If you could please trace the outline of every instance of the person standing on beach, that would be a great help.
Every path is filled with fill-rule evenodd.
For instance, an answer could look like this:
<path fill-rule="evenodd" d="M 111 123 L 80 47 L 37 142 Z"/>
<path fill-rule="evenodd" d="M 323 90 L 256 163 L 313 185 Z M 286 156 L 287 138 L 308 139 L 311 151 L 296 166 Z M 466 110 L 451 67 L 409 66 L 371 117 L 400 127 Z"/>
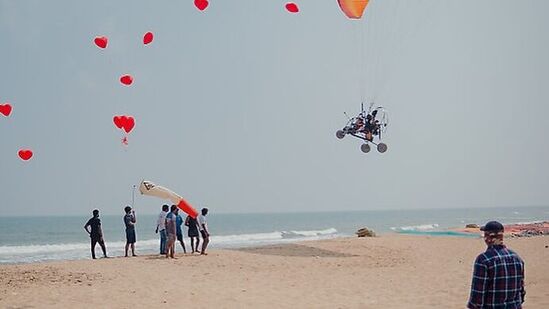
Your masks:
<path fill-rule="evenodd" d="M 85 224 L 84 228 L 89 235 L 91 239 L 91 249 L 92 259 L 96 259 L 95 252 L 95 247 L 98 242 L 103 252 L 103 255 L 106 259 L 107 257 L 106 249 L 103 238 L 103 233 L 101 227 L 101 222 L 99 216 L 99 210 L 96 209 L 92 211 L 93 217 Z M 91 230 L 87 228 L 90 226 Z"/>
<path fill-rule="evenodd" d="M 491 221 L 479 229 L 484 232 L 484 240 L 487 246 L 487 250 L 476 258 L 474 266 L 470 297 L 467 307 L 476 309 L 485 308 L 511 308 L 518 309 L 522 308 L 522 304 L 526 293 L 524 286 L 524 263 L 517 253 L 509 249 L 503 244 L 504 228 L 502 224 L 496 221 Z"/>
<path fill-rule="evenodd" d="M 207 225 L 206 215 L 208 214 L 208 209 L 206 208 L 202 208 L 201 211 L 201 215 L 198 216 L 198 223 L 201 235 L 202 235 L 203 241 L 201 253 L 201 255 L 207 255 L 206 250 L 207 247 L 209 243 L 209 233 Z"/>
<path fill-rule="evenodd" d="M 124 221 L 126 229 L 126 238 L 125 253 L 125 257 L 128 257 L 128 250 L 131 245 L 132 256 L 136 257 L 135 251 L 135 247 L 136 237 L 135 230 L 136 218 L 135 213 L 129 205 L 124 208 L 125 212 Z"/>
<path fill-rule="evenodd" d="M 180 243 L 183 249 L 184 254 L 186 254 L 186 249 L 185 244 L 183 240 L 182 229 L 181 227 L 183 223 L 183 219 L 182 218 L 179 214 L 179 210 L 177 207 L 175 212 L 176 216 L 176 223 L 177 239 Z"/>
<path fill-rule="evenodd" d="M 167 216 L 169 210 L 169 206 L 167 205 L 162 205 L 162 210 L 158 217 L 156 230 L 155 233 L 159 233 L 160 231 L 160 254 L 162 255 L 166 254 L 166 245 L 167 237 L 165 227 L 166 216 Z"/>
<path fill-rule="evenodd" d="M 165 220 L 165 224 L 167 237 L 166 254 L 166 258 L 175 258 L 175 246 L 177 230 L 176 225 L 177 209 L 177 205 L 172 205 L 170 211 L 167 215 Z"/>
<path fill-rule="evenodd" d="M 199 246 L 200 241 L 198 229 L 198 223 L 196 219 L 188 215 L 185 220 L 185 226 L 189 227 L 188 228 L 188 237 L 190 238 L 191 244 L 192 253 L 199 252 L 198 248 Z"/>

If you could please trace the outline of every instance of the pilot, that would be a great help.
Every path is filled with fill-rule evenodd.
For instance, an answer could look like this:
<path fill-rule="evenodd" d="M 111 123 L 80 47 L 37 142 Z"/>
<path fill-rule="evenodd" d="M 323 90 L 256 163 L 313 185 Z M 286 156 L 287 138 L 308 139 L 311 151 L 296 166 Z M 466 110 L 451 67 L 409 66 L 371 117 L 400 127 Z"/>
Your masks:
<path fill-rule="evenodd" d="M 365 124 L 363 119 L 364 118 L 359 115 L 355 123 L 355 127 L 357 132 L 359 132 L 364 131 L 365 127 Z"/>
<path fill-rule="evenodd" d="M 365 132 L 365 136 L 368 141 L 372 141 L 373 139 L 372 132 L 374 131 L 375 127 L 375 121 L 371 114 L 368 114 L 366 117 L 366 122 L 364 132 Z"/>

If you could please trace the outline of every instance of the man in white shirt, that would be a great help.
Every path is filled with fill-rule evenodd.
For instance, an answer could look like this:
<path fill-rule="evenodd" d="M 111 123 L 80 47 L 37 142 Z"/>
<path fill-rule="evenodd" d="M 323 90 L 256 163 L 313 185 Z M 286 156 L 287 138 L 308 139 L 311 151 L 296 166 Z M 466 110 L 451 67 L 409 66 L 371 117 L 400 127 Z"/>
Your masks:
<path fill-rule="evenodd" d="M 198 223 L 201 235 L 202 235 L 203 241 L 201 253 L 201 255 L 207 255 L 206 251 L 205 253 L 207 247 L 209 243 L 209 232 L 207 227 L 207 223 L 206 216 L 208 212 L 208 208 L 202 208 L 201 211 L 201 215 L 198 216 Z"/>
<path fill-rule="evenodd" d="M 158 217 L 156 230 L 155 233 L 159 233 L 160 231 L 160 254 L 165 256 L 166 252 L 166 247 L 167 237 L 166 228 L 165 224 L 167 215 L 169 210 L 169 206 L 167 205 L 163 205 L 162 210 Z"/>

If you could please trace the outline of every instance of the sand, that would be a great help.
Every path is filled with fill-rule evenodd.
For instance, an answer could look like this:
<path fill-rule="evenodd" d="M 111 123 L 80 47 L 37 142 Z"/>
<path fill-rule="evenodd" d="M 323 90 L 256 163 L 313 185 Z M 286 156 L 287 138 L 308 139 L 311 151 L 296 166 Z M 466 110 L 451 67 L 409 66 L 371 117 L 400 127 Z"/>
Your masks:
<path fill-rule="evenodd" d="M 175 308 L 289 308 L 464 308 L 468 297 L 473 259 L 485 249 L 482 239 L 394 235 L 384 235 L 376 238 L 347 238 L 235 250 L 212 250 L 208 256 L 184 256 L 180 253 L 177 260 L 167 260 L 158 256 L 145 256 L 133 258 L 117 258 L 0 266 L 0 308 Z M 549 308 L 549 236 L 507 239 L 508 246 L 518 252 L 526 262 L 526 286 L 527 292 L 525 308 Z"/>

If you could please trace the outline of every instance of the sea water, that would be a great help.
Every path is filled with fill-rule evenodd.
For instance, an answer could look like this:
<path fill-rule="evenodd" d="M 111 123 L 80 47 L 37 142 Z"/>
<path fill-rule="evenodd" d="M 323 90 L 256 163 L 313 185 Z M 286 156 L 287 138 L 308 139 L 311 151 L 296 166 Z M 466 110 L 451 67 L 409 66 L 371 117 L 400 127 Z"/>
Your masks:
<path fill-rule="evenodd" d="M 498 220 L 505 224 L 549 220 L 549 207 L 538 207 L 417 210 L 351 211 L 307 213 L 241 214 L 216 214 L 213 208 L 208 216 L 212 248 L 233 248 L 350 236 L 359 228 L 368 227 L 379 233 L 402 233 L 439 236 L 479 237 L 479 236 L 448 231 L 449 228 L 462 227 L 469 223 L 481 224 L 491 220 Z M 90 258 L 89 238 L 83 227 L 90 216 L 70 217 L 28 217 L 0 217 L 0 264 Z M 159 237 L 155 232 L 157 215 L 138 215 L 136 229 L 137 239 L 136 248 L 137 254 L 153 254 L 159 251 Z M 125 240 L 123 217 L 119 216 L 101 216 L 104 237 L 109 255 L 114 256 L 123 255 Z M 186 228 L 183 227 L 187 250 L 190 246 Z M 98 245 L 96 249 L 97 256 L 101 256 L 101 251 Z M 177 243 L 177 252 L 182 250 Z"/>

